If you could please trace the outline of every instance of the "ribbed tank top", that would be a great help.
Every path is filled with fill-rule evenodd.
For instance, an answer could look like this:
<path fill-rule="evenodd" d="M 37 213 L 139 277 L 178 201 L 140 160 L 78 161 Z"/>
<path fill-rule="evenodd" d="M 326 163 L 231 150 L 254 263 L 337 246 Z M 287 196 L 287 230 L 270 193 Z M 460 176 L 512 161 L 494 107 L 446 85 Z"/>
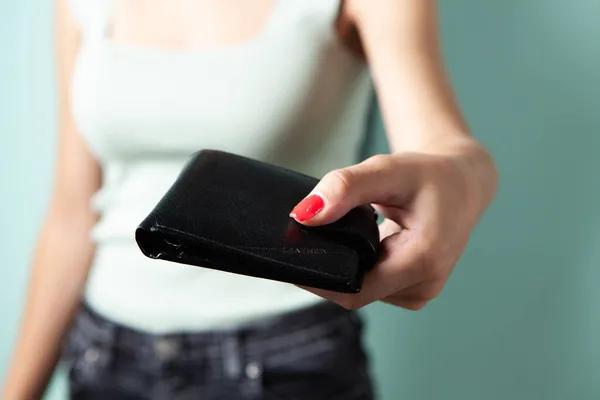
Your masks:
<path fill-rule="evenodd" d="M 134 243 L 134 230 L 170 186 L 191 154 L 201 149 L 216 149 L 243 155 L 319 177 L 329 171 L 355 163 L 365 129 L 372 88 L 366 65 L 346 49 L 335 33 L 334 26 L 340 0 L 278 0 L 265 27 L 259 35 L 243 43 L 205 51 L 180 51 L 116 43 L 109 36 L 111 1 L 71 0 L 72 11 L 82 29 L 83 39 L 76 62 L 72 85 L 72 113 L 79 131 L 103 168 L 103 185 L 91 204 L 102 216 L 91 233 L 97 247 L 85 292 L 85 299 L 96 311 L 121 324 L 155 333 L 208 330 L 228 327 L 308 306 L 322 300 L 292 285 L 145 258 Z"/>

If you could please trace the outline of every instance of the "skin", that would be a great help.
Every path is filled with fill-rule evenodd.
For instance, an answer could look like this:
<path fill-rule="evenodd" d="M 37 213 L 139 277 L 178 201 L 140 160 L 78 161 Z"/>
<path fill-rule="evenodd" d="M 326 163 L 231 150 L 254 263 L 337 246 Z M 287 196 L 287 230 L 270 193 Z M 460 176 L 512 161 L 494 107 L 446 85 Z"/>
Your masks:
<path fill-rule="evenodd" d="M 356 309 L 379 300 L 412 310 L 419 310 L 439 295 L 466 246 L 471 232 L 479 219 L 494 197 L 498 182 L 498 175 L 491 154 L 470 135 L 456 102 L 446 75 L 440 49 L 435 0 L 378 0 L 378 7 L 373 7 L 370 0 L 348 0 L 346 10 L 360 33 L 373 76 L 393 154 L 375 156 L 357 165 L 331 172 L 323 178 L 312 193 L 323 197 L 325 206 L 314 218 L 300 222 L 310 226 L 333 222 L 357 205 L 371 203 L 386 219 L 380 226 L 383 254 L 377 266 L 365 276 L 362 293 L 349 295 L 305 288 L 348 309 Z"/>
<path fill-rule="evenodd" d="M 379 300 L 416 311 L 439 294 L 466 245 L 472 230 L 494 196 L 497 184 L 497 173 L 490 153 L 471 136 L 458 108 L 445 72 L 439 46 L 435 0 L 378 0 L 375 8 L 371 0 L 346 0 L 343 16 L 357 28 L 362 40 L 362 48 L 370 65 L 393 152 L 326 175 L 314 190 L 325 202 L 324 208 L 313 218 L 301 223 L 315 225 L 333 222 L 357 204 L 372 203 L 386 219 L 381 226 L 383 255 L 377 267 L 365 277 L 361 294 L 345 295 L 308 289 L 349 309 L 355 309 Z M 58 359 L 61 341 L 78 306 L 94 252 L 88 233 L 98 218 L 88 207 L 91 197 L 101 185 L 101 169 L 87 149 L 76 129 L 69 111 L 69 90 L 74 60 L 79 48 L 80 34 L 63 0 L 56 0 L 56 35 L 60 110 L 59 153 L 54 190 L 35 253 L 25 311 L 12 362 L 1 397 L 6 400 L 40 399 Z M 276 0 L 254 0 L 251 4 L 238 0 L 170 1 L 152 0 L 118 0 L 110 34 L 115 42 L 175 49 L 207 49 L 239 43 L 259 34 Z"/>

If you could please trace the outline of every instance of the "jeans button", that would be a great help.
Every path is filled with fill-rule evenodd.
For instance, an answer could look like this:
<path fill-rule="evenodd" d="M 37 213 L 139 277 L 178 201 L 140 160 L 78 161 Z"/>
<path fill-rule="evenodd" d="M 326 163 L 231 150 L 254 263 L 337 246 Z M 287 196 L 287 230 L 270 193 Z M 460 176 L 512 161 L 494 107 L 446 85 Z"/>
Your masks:
<path fill-rule="evenodd" d="M 258 379 L 261 375 L 262 373 L 262 369 L 260 365 L 255 362 L 251 362 L 246 365 L 245 372 L 247 377 L 252 380 Z"/>
<path fill-rule="evenodd" d="M 172 339 L 164 338 L 160 338 L 156 340 L 154 346 L 156 355 L 159 359 L 164 360 L 168 360 L 173 358 L 177 355 L 179 351 L 179 347 L 178 342 Z"/>
<path fill-rule="evenodd" d="M 90 347 L 85 351 L 84 355 L 84 359 L 86 363 L 91 364 L 97 362 L 100 357 L 100 353 L 98 349 L 94 347 Z"/>

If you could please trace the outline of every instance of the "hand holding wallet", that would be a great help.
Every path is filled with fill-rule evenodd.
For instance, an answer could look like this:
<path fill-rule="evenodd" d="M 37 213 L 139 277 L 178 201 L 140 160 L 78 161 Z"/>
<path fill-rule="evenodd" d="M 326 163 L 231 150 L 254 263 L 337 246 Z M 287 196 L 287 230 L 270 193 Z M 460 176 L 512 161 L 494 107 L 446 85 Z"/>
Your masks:
<path fill-rule="evenodd" d="M 214 150 L 203 150 L 193 156 L 170 189 L 136 230 L 135 237 L 140 249 L 147 257 L 339 292 L 355 293 L 360 291 L 363 276 L 377 261 L 379 253 L 379 233 L 374 209 L 368 205 L 355 208 L 335 223 L 317 227 L 307 227 L 288 217 L 291 209 L 319 183 L 316 178 L 244 157 Z"/>

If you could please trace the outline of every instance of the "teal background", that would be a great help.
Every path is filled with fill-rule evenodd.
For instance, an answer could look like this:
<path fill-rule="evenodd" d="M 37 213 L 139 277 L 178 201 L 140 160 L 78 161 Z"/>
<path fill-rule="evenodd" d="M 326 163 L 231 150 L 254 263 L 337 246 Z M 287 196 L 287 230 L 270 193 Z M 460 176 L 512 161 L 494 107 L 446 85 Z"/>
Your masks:
<path fill-rule="evenodd" d="M 418 314 L 382 305 L 369 306 L 365 312 L 369 323 L 368 344 L 374 355 L 373 364 L 384 400 L 449 400 L 575 400 L 600 399 L 600 289 L 600 179 L 600 138 L 600 2 L 596 0 L 447 0 L 441 2 L 445 50 L 451 75 L 473 131 L 495 154 L 501 174 L 501 186 L 496 201 L 478 227 L 465 254 L 441 297 Z M 0 255 L 0 374 L 4 377 L 23 298 L 29 258 L 48 197 L 54 153 L 56 117 L 50 1 L 0 1 Z M 376 117 L 368 144 L 371 152 L 386 151 L 381 122 Z M 51 399 L 64 399 L 64 382 L 59 375 L 47 397 Z"/>

